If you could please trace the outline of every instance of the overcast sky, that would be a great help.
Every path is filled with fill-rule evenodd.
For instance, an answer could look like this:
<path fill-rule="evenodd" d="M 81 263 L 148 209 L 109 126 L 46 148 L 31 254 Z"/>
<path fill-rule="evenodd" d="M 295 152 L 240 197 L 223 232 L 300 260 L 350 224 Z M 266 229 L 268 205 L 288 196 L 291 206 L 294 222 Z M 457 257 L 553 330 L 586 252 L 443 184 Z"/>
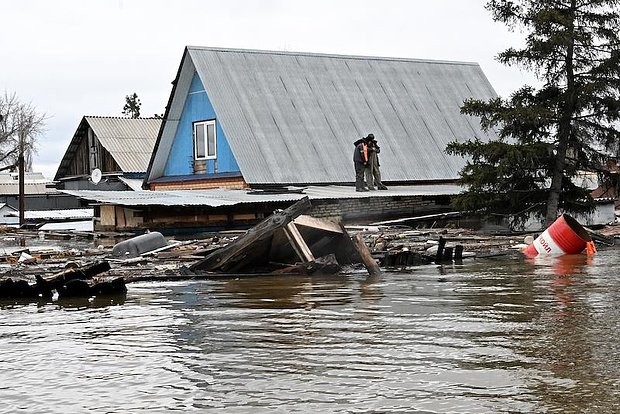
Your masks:
<path fill-rule="evenodd" d="M 51 179 L 83 115 L 121 116 L 125 96 L 136 91 L 142 102 L 141 115 L 163 114 L 185 45 L 430 59 L 478 62 L 499 95 L 506 96 L 523 84 L 535 82 L 531 75 L 516 68 L 506 68 L 493 60 L 499 51 L 522 42 L 521 33 L 510 33 L 503 25 L 493 22 L 483 0 L 218 0 L 0 0 L 0 92 L 15 92 L 22 101 L 29 102 L 48 116 L 46 132 L 41 138 L 33 169 Z"/>

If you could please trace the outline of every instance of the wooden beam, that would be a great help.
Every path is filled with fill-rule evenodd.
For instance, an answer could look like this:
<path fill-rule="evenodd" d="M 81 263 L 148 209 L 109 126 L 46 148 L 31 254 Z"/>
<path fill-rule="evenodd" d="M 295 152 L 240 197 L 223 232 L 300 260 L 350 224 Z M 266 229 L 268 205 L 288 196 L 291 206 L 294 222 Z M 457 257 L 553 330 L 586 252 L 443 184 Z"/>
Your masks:
<path fill-rule="evenodd" d="M 340 224 L 331 221 L 325 220 L 320 219 L 305 215 L 301 215 L 294 220 L 295 225 L 313 228 L 324 231 L 337 234 L 343 234 Z"/>
<path fill-rule="evenodd" d="M 315 259 L 310 249 L 301 235 L 294 222 L 290 222 L 282 228 L 289 241 L 291 245 L 299 257 L 303 262 L 311 262 L 315 260 Z"/>
<path fill-rule="evenodd" d="M 366 245 L 360 233 L 357 233 L 352 239 L 354 245 L 361 258 L 362 262 L 371 276 L 377 276 L 381 275 L 381 271 L 378 264 L 372 256 L 370 251 Z"/>

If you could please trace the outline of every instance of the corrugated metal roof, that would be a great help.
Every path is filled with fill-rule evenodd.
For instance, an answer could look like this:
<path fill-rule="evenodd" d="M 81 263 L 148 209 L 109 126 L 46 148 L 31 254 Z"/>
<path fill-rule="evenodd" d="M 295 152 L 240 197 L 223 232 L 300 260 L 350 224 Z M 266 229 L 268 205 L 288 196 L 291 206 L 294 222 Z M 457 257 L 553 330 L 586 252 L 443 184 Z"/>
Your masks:
<path fill-rule="evenodd" d="M 246 181 L 251 184 L 296 183 L 336 183 L 353 181 L 353 141 L 372 132 L 381 147 L 381 168 L 384 181 L 414 181 L 455 179 L 464 164 L 463 158 L 448 156 L 444 150 L 449 141 L 474 138 L 489 139 L 480 129 L 478 120 L 461 114 L 460 107 L 466 98 L 488 99 L 497 96 L 478 64 L 473 63 L 246 50 L 188 47 L 189 65 L 195 66 Z M 171 113 L 177 113 L 186 92 L 178 88 L 178 99 L 172 99 Z M 187 70 L 179 70 L 180 76 L 191 76 Z M 165 157 L 154 157 L 155 162 L 164 162 Z M 153 171 L 162 171 L 161 166 L 155 166 Z M 171 133 L 161 139 L 173 139 Z"/>
<path fill-rule="evenodd" d="M 25 175 L 24 187 L 25 193 L 29 195 L 53 193 L 57 190 L 46 186 L 53 183 L 44 177 L 42 173 L 34 172 L 26 172 Z M 0 195 L 15 195 L 19 194 L 19 185 L 18 174 L 14 173 L 0 173 Z"/>
<path fill-rule="evenodd" d="M 131 179 L 123 177 L 118 177 L 119 180 L 128 186 L 131 190 L 136 191 L 140 191 L 142 190 L 142 186 L 143 180 L 141 179 Z"/>
<path fill-rule="evenodd" d="M 92 208 L 88 208 L 84 209 L 72 209 L 50 210 L 28 210 L 24 212 L 24 218 L 27 220 L 55 220 L 88 219 L 92 219 L 94 213 Z M 6 215 L 18 217 L 19 215 L 19 211 L 11 211 Z"/>
<path fill-rule="evenodd" d="M 151 118 L 132 118 L 98 117 L 87 116 L 85 117 L 101 144 L 111 155 L 125 173 L 134 172 L 146 172 L 161 123 L 161 119 Z"/>
<path fill-rule="evenodd" d="M 143 173 L 147 171 L 150 160 L 162 120 L 155 118 L 133 118 L 111 117 L 85 116 L 80 123 L 60 163 L 54 179 L 58 180 L 64 177 L 82 140 L 86 139 L 86 133 L 88 126 L 92 129 L 101 144 L 111 155 L 124 173 Z"/>
<path fill-rule="evenodd" d="M 348 186 L 311 186 L 304 188 L 303 192 L 279 193 L 260 192 L 243 190 L 217 189 L 207 190 L 151 191 L 117 191 L 63 190 L 62 192 L 87 200 L 99 203 L 127 206 L 207 206 L 211 207 L 228 206 L 247 203 L 266 203 L 298 200 L 306 196 L 311 200 L 361 198 L 375 197 L 416 196 L 452 195 L 461 192 L 462 188 L 456 185 L 443 184 L 439 185 L 392 186 L 386 191 L 356 192 L 354 187 Z"/>

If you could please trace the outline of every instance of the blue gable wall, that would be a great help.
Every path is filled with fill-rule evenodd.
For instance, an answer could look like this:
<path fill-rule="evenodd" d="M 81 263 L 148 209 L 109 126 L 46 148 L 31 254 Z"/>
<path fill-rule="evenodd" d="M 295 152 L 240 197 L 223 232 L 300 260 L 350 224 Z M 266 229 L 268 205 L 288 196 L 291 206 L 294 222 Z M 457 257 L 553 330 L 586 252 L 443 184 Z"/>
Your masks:
<path fill-rule="evenodd" d="M 207 174 L 202 174 L 205 178 L 214 173 L 222 173 L 241 172 L 237 163 L 215 113 L 214 109 L 198 75 L 194 74 L 184 106 L 180 121 L 176 131 L 173 144 L 164 171 L 165 176 L 195 175 L 192 168 L 193 154 L 193 122 L 216 119 L 217 149 L 217 160 L 211 160 L 207 160 Z M 217 171 L 214 170 L 217 161 Z"/>

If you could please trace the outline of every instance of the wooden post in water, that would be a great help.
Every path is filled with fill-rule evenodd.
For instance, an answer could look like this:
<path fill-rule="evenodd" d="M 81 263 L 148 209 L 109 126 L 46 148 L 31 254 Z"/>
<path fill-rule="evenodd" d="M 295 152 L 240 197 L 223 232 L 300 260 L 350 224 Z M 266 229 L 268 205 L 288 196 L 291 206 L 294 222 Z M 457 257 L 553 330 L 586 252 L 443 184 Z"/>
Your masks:
<path fill-rule="evenodd" d="M 354 245 L 361 258 L 362 262 L 371 276 L 377 276 L 381 275 L 381 271 L 376 261 L 372 256 L 370 251 L 364 242 L 362 235 L 358 232 L 352 239 Z"/>
<path fill-rule="evenodd" d="M 456 245 L 454 251 L 454 258 L 455 262 L 460 263 L 462 262 L 463 245 Z"/>
<path fill-rule="evenodd" d="M 438 246 L 435 259 L 435 263 L 438 264 L 442 261 L 443 257 L 443 253 L 446 242 L 446 240 L 441 236 L 440 236 L 438 244 Z"/>
<path fill-rule="evenodd" d="M 24 150 L 24 132 L 20 129 L 19 134 L 19 143 L 18 166 L 18 190 L 19 194 L 18 197 L 19 219 L 19 225 L 20 227 L 24 226 L 25 222 L 25 173 Z"/>

